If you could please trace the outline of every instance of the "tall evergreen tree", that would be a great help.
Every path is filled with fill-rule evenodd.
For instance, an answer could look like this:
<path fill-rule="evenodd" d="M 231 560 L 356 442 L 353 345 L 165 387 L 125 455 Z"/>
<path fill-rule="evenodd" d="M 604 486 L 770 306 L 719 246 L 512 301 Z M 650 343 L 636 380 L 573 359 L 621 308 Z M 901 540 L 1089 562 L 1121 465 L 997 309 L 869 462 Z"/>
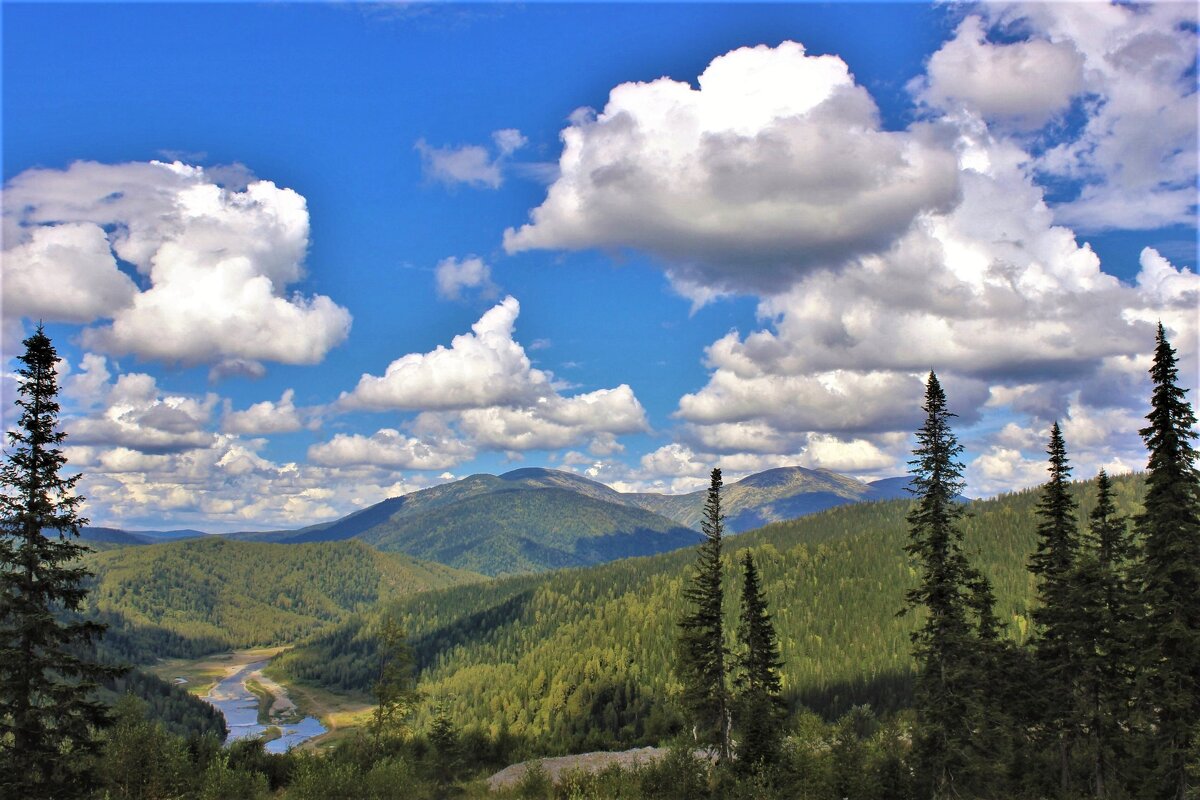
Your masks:
<path fill-rule="evenodd" d="M 774 763 L 778 757 L 782 734 L 782 714 L 784 710 L 781 694 L 780 670 L 782 666 L 776 634 L 752 555 L 748 549 L 743 556 L 743 581 L 738 632 L 739 650 L 737 660 L 738 671 L 735 680 L 738 727 L 742 735 L 738 750 L 739 763 L 749 766 Z"/>
<path fill-rule="evenodd" d="M 726 666 L 728 651 L 725 643 L 723 622 L 722 551 L 723 518 L 720 494 L 722 483 L 720 468 L 713 468 L 701 525 L 705 539 L 699 546 L 695 571 L 683 594 L 689 609 L 679 621 L 678 670 L 683 689 L 683 703 L 691 719 L 696 741 L 715 747 L 720 760 L 727 761 L 731 753 L 731 708 Z"/>
<path fill-rule="evenodd" d="M 1073 725 L 1077 718 L 1075 683 L 1078 655 L 1076 600 L 1071 579 L 1078 549 L 1077 504 L 1070 492 L 1070 468 L 1060 427 L 1056 421 L 1051 429 L 1048 447 L 1050 481 L 1045 485 L 1037 509 L 1039 520 L 1037 545 L 1028 567 L 1037 578 L 1037 605 L 1032 614 L 1038 629 L 1033 643 L 1039 676 L 1035 690 L 1043 696 L 1038 704 L 1043 710 L 1045 734 L 1058 750 L 1060 791 L 1065 795 L 1070 790 L 1071 752 L 1075 736 Z"/>
<path fill-rule="evenodd" d="M 1132 643 L 1135 599 L 1129 585 L 1128 570 L 1135 549 L 1125 519 L 1116 512 L 1112 482 L 1102 469 L 1097 480 L 1097 504 L 1091 513 L 1088 532 L 1081 540 L 1079 554 L 1070 576 L 1075 634 L 1080 644 L 1076 668 L 1078 724 L 1087 735 L 1087 748 L 1093 794 L 1099 800 L 1114 796 L 1119 780 L 1126 775 L 1127 739 L 1130 728 Z"/>
<path fill-rule="evenodd" d="M 915 687 L 917 722 L 913 745 L 923 795 L 932 798 L 952 797 L 962 792 L 963 776 L 970 770 L 975 732 L 968 721 L 977 717 L 979 636 L 972 619 L 972 608 L 980 605 L 979 574 L 972 569 L 963 551 L 960 521 L 966 512 L 957 498 L 964 487 L 960 457 L 962 449 L 949 425 L 953 414 L 947 410 L 945 393 L 931 370 L 922 407 L 927 417 L 916 435 L 918 445 L 910 462 L 915 503 L 908 515 L 910 539 L 905 551 L 918 563 L 919 585 L 907 593 L 908 609 L 923 607 L 927 613 L 921 627 L 912 634 L 913 654 L 918 666 Z"/>
<path fill-rule="evenodd" d="M 73 491 L 80 476 L 63 477 L 59 473 L 67 461 L 60 448 L 66 434 L 58 429 L 57 379 L 55 365 L 60 360 L 41 326 L 23 342 L 17 404 L 21 411 L 16 429 L 8 432 L 9 446 L 6 461 L 0 469 L 0 795 L 17 798 L 70 798 L 89 794 L 94 756 L 100 747 L 95 730 L 107 722 L 106 707 L 93 697 L 98 681 L 117 672 L 91 661 L 87 655 L 104 626 L 72 617 L 87 596 L 83 581 L 89 574 L 77 559 L 88 549 L 76 541 L 83 520 L 77 512 L 84 499 Z"/>
<path fill-rule="evenodd" d="M 1142 625 L 1146 699 L 1153 715 L 1153 735 L 1149 751 L 1152 761 L 1152 776 L 1144 783 L 1149 796 L 1166 800 L 1186 800 L 1196 779 L 1188 771 L 1197 767 L 1197 727 L 1200 716 L 1200 480 L 1194 446 L 1196 417 L 1179 382 L 1176 354 L 1159 323 L 1151 375 L 1153 387 L 1149 425 L 1140 431 L 1149 451 L 1147 487 L 1143 513 L 1135 520 L 1144 548 L 1141 569 L 1141 596 L 1147 615 Z"/>

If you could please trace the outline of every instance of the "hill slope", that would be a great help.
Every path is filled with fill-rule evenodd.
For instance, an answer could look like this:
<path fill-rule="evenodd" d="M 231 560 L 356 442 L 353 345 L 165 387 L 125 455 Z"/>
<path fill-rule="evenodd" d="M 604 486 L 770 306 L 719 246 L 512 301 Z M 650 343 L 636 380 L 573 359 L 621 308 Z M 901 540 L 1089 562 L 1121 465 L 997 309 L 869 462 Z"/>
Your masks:
<path fill-rule="evenodd" d="M 567 566 L 584 566 L 631 556 L 659 553 L 695 543 L 699 534 L 656 513 L 622 502 L 623 495 L 603 485 L 569 473 L 542 469 L 521 469 L 500 476 L 478 475 L 382 502 L 336 521 L 295 531 L 238 536 L 287 543 L 358 539 L 389 552 L 402 552 L 412 556 L 491 575 L 535 572 Z"/>
<path fill-rule="evenodd" d="M 681 591 L 696 554 L 688 550 L 574 570 L 498 580 L 465 589 L 453 588 L 401 599 L 393 605 L 413 639 L 422 668 L 423 690 L 448 702 L 458 723 L 497 733 L 502 727 L 547 750 L 607 749 L 656 742 L 677 722 L 669 699 L 679 691 L 672 672 L 676 620 L 682 608 Z M 736 626 L 737 556 L 745 547 L 754 549 L 786 664 L 783 685 L 792 700 L 832 714 L 862 701 L 884 709 L 906 704 L 910 671 L 909 634 L 917 622 L 916 616 L 897 617 L 915 575 L 905 556 L 907 500 L 842 507 L 733 537 L 726 546 L 727 626 Z M 1024 636 L 1033 584 L 1025 565 L 1034 545 L 1036 491 L 972 503 L 966 533 L 968 552 L 995 584 L 999 614 L 1015 638 Z M 277 668 L 294 677 L 337 688 L 362 691 L 371 683 L 374 643 L 364 629 L 371 621 L 357 618 L 278 658 Z M 1137 510 L 1144 488 L 1141 477 L 1116 479 L 1122 512 Z M 1094 483 L 1074 486 L 1085 502 L 1079 517 L 1085 519 L 1094 495 Z"/>
<path fill-rule="evenodd" d="M 722 495 L 728 533 L 739 533 L 774 522 L 785 521 L 839 506 L 855 503 L 908 498 L 907 486 L 910 480 L 906 477 L 889 478 L 869 483 L 826 470 L 815 470 L 798 467 L 782 467 L 754 474 L 725 486 Z M 706 489 L 682 495 L 668 495 L 645 493 L 620 495 L 627 501 L 661 514 L 686 526 L 698 529 L 703 512 Z"/>
<path fill-rule="evenodd" d="M 381 553 L 360 542 L 321 543 L 296 546 L 242 542 L 208 538 L 124 548 L 89 555 L 85 563 L 95 574 L 89 600 L 94 610 L 113 625 L 108 647 L 133 660 L 145 660 L 143 650 L 174 651 L 209 650 L 291 642 L 343 620 L 351 614 L 397 596 L 479 580 L 480 576 L 436 564 L 423 563 L 405 556 Z"/>

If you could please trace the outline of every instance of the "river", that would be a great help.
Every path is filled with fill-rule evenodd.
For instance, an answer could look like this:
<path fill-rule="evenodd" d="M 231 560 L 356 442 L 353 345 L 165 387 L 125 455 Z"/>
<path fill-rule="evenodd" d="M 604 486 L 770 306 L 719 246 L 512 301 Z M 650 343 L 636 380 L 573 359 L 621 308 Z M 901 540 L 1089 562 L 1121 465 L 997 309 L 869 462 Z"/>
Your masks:
<path fill-rule="evenodd" d="M 216 684 L 203 699 L 218 708 L 224 715 L 229 732 L 225 744 L 241 739 L 260 736 L 271 727 L 278 727 L 282 732 L 281 736 L 266 743 L 267 753 L 282 753 L 303 742 L 326 732 L 326 728 L 316 718 L 309 716 L 294 722 L 278 722 L 273 720 L 295 718 L 295 708 L 283 688 L 263 676 L 262 671 L 268 661 L 258 661 L 238 666 Z M 259 699 L 245 684 L 252 678 L 274 694 L 275 700 L 272 706 L 272 722 L 266 725 L 258 724 Z"/>

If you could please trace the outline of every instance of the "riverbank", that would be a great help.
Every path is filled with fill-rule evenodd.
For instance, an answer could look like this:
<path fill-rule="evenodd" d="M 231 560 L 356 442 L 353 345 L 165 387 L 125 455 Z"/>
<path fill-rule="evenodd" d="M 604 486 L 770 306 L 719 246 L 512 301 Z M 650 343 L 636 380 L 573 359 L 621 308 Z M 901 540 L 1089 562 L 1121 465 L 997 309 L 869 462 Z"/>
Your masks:
<path fill-rule="evenodd" d="M 230 708 L 240 732 L 278 727 L 289 744 L 304 750 L 319 749 L 352 735 L 355 730 L 369 721 L 373 707 L 369 699 L 363 696 L 335 693 L 318 687 L 284 682 L 270 670 L 268 661 L 287 647 L 269 647 L 215 653 L 196 659 L 165 659 L 147 669 L 157 676 L 182 686 L 191 693 L 225 710 L 222 706 Z M 311 734 L 302 740 L 287 739 L 285 731 L 297 729 L 309 717 L 316 722 L 304 725 L 304 731 Z M 213 691 L 223 682 L 231 679 L 242 688 L 228 687 L 221 698 L 212 698 Z M 235 702 L 234 695 L 241 693 L 243 688 L 245 697 Z M 232 733 L 234 726 L 226 712 L 226 721 Z"/>

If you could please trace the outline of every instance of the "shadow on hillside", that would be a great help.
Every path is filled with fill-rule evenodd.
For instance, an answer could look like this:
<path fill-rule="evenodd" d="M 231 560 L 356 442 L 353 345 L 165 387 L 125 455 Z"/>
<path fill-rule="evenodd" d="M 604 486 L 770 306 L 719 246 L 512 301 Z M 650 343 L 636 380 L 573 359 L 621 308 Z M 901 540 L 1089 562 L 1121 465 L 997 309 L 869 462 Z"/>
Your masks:
<path fill-rule="evenodd" d="M 416 658 L 418 671 L 423 671 L 434 665 L 442 654 L 460 645 L 479 641 L 479 639 L 521 619 L 533 595 L 533 590 L 526 590 L 486 609 L 458 619 L 452 623 L 435 629 L 412 640 L 411 645 Z"/>
<path fill-rule="evenodd" d="M 869 705 L 876 714 L 881 715 L 897 711 L 911 706 L 913 698 L 913 674 L 909 672 L 895 672 L 834 683 L 818 688 L 808 688 L 788 693 L 786 699 L 791 709 L 807 708 L 828 721 L 835 721 L 856 705 Z"/>

